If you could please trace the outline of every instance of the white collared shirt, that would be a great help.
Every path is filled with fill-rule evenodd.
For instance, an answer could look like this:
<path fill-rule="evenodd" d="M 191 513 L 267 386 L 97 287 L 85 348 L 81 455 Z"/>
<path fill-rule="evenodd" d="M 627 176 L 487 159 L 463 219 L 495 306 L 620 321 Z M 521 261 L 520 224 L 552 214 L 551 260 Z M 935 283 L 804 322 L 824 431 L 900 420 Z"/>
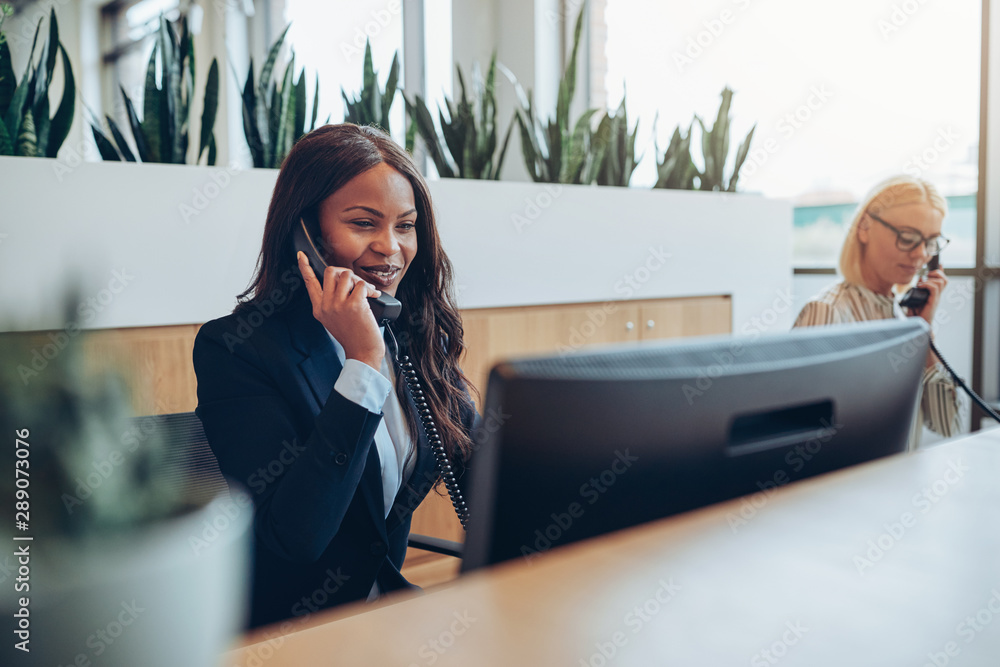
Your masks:
<path fill-rule="evenodd" d="M 376 414 L 383 413 L 384 417 L 379 423 L 374 440 L 380 461 L 385 517 L 389 514 L 392 504 L 402 485 L 412 472 L 415 465 L 414 448 L 403 411 L 393 387 L 394 375 L 388 350 L 383 358 L 380 372 L 376 372 L 372 367 L 358 360 L 346 359 L 342 345 L 327 331 L 343 368 L 334 386 L 335 390 L 349 400 Z"/>

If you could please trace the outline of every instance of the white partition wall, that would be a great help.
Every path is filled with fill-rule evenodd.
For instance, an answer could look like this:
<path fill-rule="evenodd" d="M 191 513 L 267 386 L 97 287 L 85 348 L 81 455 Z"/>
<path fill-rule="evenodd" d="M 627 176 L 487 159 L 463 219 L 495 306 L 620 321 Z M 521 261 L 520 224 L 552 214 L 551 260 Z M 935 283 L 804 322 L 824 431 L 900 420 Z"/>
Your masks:
<path fill-rule="evenodd" d="M 449 180 L 430 182 L 444 245 L 455 266 L 459 305 L 468 308 L 724 294 L 732 294 L 734 332 L 743 333 L 786 329 L 791 323 L 790 266 L 791 205 L 753 195 Z M 5 204 L 0 230 L 0 303 L 6 328 L 60 328 L 59 298 L 70 285 L 80 288 L 79 325 L 85 329 L 200 323 L 230 312 L 253 274 L 276 171 L 111 163 L 71 163 L 46 159 L 0 158 Z"/>

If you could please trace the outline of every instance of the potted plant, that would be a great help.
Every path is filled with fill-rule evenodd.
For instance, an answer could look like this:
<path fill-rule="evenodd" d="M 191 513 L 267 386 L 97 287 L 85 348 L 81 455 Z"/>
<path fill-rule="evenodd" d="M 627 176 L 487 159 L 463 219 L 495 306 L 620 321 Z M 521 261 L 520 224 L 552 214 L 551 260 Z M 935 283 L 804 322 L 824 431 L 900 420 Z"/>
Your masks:
<path fill-rule="evenodd" d="M 1 606 L 8 625 L 4 664 L 129 665 L 211 665 L 244 622 L 251 511 L 239 494 L 200 499 L 183 493 L 155 420 L 141 425 L 133 420 L 122 383 L 114 374 L 90 372 L 83 356 L 85 336 L 71 319 L 76 309 L 67 309 L 69 325 L 47 335 L 0 333 L 0 422 L 5 441 L 5 473 L 0 489 L 5 515 L 3 532 L 14 556 L 13 573 Z"/>
<path fill-rule="evenodd" d="M 365 53 L 363 65 L 363 81 L 361 90 L 357 96 L 348 96 L 347 92 L 341 89 L 344 106 L 344 122 L 354 123 L 358 125 L 374 125 L 391 134 L 389 115 L 397 91 L 399 76 L 399 59 L 398 52 L 394 54 L 384 88 L 380 88 L 378 81 L 378 72 L 374 71 L 370 40 L 366 40 Z M 412 146 L 412 134 L 407 137 L 407 146 Z"/>
<path fill-rule="evenodd" d="M 707 128 L 703 120 L 697 115 L 685 134 L 677 127 L 666 150 L 657 165 L 658 178 L 654 188 L 682 189 L 696 189 L 710 191 L 736 192 L 740 170 L 748 155 L 756 124 L 752 127 L 737 149 L 731 173 L 727 179 L 724 174 L 725 165 L 728 158 L 730 142 L 730 120 L 729 113 L 733 92 L 727 86 L 721 93 L 722 100 L 715 122 L 711 128 Z M 691 130 L 695 122 L 700 126 L 702 141 L 702 153 L 704 169 L 699 171 L 693 162 L 690 155 Z"/>
<path fill-rule="evenodd" d="M 447 116 L 439 107 L 440 134 L 424 100 L 418 93 L 411 102 L 404 96 L 408 116 L 432 159 L 440 177 L 498 180 L 505 156 L 513 124 L 509 125 L 498 150 L 498 135 L 496 85 L 496 54 L 494 51 L 485 80 L 477 64 L 473 66 L 472 97 L 468 95 L 464 77 L 460 68 L 455 66 L 461 94 L 456 102 L 446 97 Z"/>
<path fill-rule="evenodd" d="M 56 157 L 58 150 L 67 137 L 73 119 L 75 104 L 75 82 L 69 58 L 59 38 L 58 22 L 53 8 L 50 12 L 49 29 L 37 65 L 33 63 L 41 22 L 37 25 L 26 69 L 19 83 L 12 68 L 9 46 L 0 32 L 0 155 L 36 157 Z M 63 94 L 54 115 L 49 116 L 49 90 L 55 68 L 57 52 L 61 57 L 64 76 Z M 0 5 L 0 29 L 4 18 L 12 13 L 9 5 Z"/>
<path fill-rule="evenodd" d="M 134 153 L 124 135 L 110 116 L 105 116 L 110 138 L 99 126 L 99 121 L 91 123 L 92 132 L 103 160 L 152 163 L 187 164 L 191 107 L 194 96 L 195 65 L 193 39 L 188 29 L 186 17 L 181 19 L 179 36 L 172 24 L 161 16 L 156 41 L 148 62 L 142 104 L 143 116 L 139 117 L 136 106 L 121 87 L 121 92 L 125 105 L 135 148 Z M 217 60 L 213 57 L 205 87 L 203 111 L 201 119 L 199 149 L 194 159 L 197 164 L 205 152 L 208 166 L 216 163 L 216 145 L 214 129 L 218 103 L 219 77 Z"/>
<path fill-rule="evenodd" d="M 293 52 L 286 65 L 280 89 L 273 77 L 275 63 L 288 30 L 288 25 L 271 47 L 262 69 L 259 83 L 255 84 L 253 62 L 251 57 L 247 78 L 241 94 L 242 112 L 244 132 L 255 168 L 279 168 L 291 147 L 300 137 L 316 128 L 319 102 L 319 78 L 317 73 L 310 123 L 306 126 L 306 89 L 303 69 L 298 78 L 294 79 L 295 56 Z"/>
<path fill-rule="evenodd" d="M 582 114 L 573 125 L 570 121 L 570 107 L 575 93 L 577 56 L 581 37 L 585 7 L 577 15 L 571 53 L 559 85 L 555 117 L 543 122 L 538 116 L 530 91 L 526 92 L 509 70 L 502 68 L 514 86 L 519 101 L 515 116 L 520 130 L 521 148 L 528 174 L 534 182 L 547 183 L 589 184 L 595 182 L 601 161 L 599 152 L 591 125 L 591 120 L 598 109 L 589 109 Z"/>

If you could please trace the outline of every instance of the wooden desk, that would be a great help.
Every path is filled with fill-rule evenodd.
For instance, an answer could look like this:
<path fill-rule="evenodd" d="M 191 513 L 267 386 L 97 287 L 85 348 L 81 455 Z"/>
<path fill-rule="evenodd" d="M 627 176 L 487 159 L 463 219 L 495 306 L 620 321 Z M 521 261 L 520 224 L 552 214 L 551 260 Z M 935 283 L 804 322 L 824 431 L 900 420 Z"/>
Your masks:
<path fill-rule="evenodd" d="M 465 577 L 449 587 L 432 592 L 396 596 L 397 603 L 367 611 L 356 605 L 317 616 L 318 626 L 281 636 L 270 628 L 246 641 L 271 636 L 272 641 L 246 645 L 223 656 L 225 666 L 422 665 L 543 665 L 547 666 L 660 665 L 937 665 L 994 665 L 1000 663 L 1000 429 L 911 454 L 896 456 L 790 486 L 570 546 L 528 563 L 519 561 Z"/>

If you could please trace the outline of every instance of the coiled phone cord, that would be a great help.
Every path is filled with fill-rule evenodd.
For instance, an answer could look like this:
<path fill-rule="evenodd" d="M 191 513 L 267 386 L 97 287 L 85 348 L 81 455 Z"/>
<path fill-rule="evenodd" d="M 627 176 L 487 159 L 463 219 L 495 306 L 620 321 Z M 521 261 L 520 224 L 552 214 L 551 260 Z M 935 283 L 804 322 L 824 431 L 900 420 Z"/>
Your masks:
<path fill-rule="evenodd" d="M 426 402 L 418 376 L 413 364 L 407 354 L 400 357 L 395 335 L 387 322 L 385 328 L 392 340 L 392 355 L 398 365 L 410 395 L 416 406 L 425 436 L 433 451 L 439 472 L 442 477 L 454 508 L 464 530 L 468 529 L 468 508 L 456 478 L 441 437 L 437 430 L 432 414 Z"/>
<path fill-rule="evenodd" d="M 946 361 L 932 341 L 930 341 L 930 347 L 935 355 L 955 381 L 972 399 L 980 408 L 996 421 L 1000 422 L 1000 415 L 980 398 L 975 392 L 971 390 Z"/>

